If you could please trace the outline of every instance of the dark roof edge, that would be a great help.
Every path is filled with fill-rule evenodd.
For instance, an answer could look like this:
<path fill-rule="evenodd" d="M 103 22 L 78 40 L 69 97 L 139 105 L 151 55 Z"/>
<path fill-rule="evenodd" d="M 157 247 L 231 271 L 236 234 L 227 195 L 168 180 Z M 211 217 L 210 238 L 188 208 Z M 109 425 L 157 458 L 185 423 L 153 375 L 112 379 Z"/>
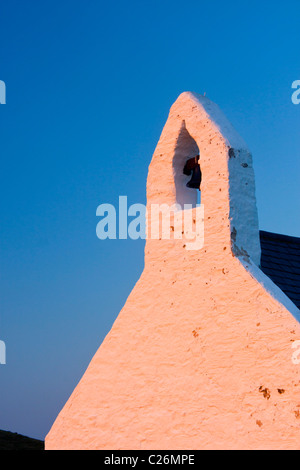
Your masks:
<path fill-rule="evenodd" d="M 262 239 L 266 239 L 270 240 L 270 239 L 282 241 L 289 243 L 295 243 L 300 244 L 300 238 L 298 237 L 291 236 L 269 232 L 261 230 L 260 231 L 260 238 Z"/>

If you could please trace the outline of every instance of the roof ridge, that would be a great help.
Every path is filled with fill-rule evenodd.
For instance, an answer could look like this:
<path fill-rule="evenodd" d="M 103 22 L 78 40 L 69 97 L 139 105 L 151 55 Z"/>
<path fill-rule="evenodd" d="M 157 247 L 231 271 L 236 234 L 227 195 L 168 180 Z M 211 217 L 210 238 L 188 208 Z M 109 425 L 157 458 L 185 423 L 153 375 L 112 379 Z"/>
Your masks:
<path fill-rule="evenodd" d="M 279 234 L 271 232 L 263 231 L 265 230 L 261 230 L 259 231 L 261 239 L 271 239 L 284 241 L 286 242 L 300 244 L 300 237 L 291 236 L 289 235 Z"/>

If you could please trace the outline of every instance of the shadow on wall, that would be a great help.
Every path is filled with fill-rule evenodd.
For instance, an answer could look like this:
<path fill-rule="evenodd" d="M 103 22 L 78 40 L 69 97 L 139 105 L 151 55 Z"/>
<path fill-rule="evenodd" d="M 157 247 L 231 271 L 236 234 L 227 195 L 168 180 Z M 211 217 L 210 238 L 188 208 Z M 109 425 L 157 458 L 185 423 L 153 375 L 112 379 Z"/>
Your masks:
<path fill-rule="evenodd" d="M 191 204 L 195 208 L 199 198 L 199 191 L 195 189 L 191 189 L 186 187 L 187 182 L 190 180 L 190 177 L 183 174 L 183 169 L 185 164 L 188 159 L 194 157 L 200 153 L 197 143 L 191 136 L 187 130 L 185 124 L 183 120 L 173 158 L 173 170 L 176 195 L 176 203 L 181 205 L 183 209 L 184 204 Z"/>

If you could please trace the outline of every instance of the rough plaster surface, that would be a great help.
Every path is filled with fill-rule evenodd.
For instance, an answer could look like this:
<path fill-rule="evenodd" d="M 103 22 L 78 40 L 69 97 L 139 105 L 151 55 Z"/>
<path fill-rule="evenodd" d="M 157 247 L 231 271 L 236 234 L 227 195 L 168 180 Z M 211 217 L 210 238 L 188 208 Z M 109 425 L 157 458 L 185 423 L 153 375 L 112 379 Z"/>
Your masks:
<path fill-rule="evenodd" d="M 246 146 L 216 105 L 205 98 L 191 93 L 182 93 L 173 106 L 150 165 L 147 186 L 147 204 L 156 203 L 194 202 L 195 193 L 185 187 L 186 180 L 181 173 L 182 163 L 198 149 L 202 152 L 200 161 L 203 178 L 201 200 L 205 207 L 204 246 L 199 250 L 187 250 L 185 240 L 147 240 L 145 250 L 145 269 L 109 333 L 91 362 L 86 372 L 57 419 L 46 439 L 46 449 L 300 449 L 300 366 L 292 363 L 292 343 L 300 338 L 299 311 L 275 285 L 258 269 L 260 253 L 252 158 Z"/>

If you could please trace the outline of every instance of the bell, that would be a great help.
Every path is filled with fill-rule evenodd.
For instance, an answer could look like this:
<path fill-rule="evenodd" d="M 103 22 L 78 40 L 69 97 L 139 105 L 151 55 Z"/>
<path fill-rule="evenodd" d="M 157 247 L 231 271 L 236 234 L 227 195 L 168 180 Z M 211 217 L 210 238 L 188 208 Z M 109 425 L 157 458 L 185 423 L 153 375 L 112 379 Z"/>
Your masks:
<path fill-rule="evenodd" d="M 200 189 L 201 179 L 202 175 L 201 174 L 200 166 L 198 163 L 197 165 L 192 171 L 192 176 L 191 180 L 185 185 L 189 188 Z"/>
<path fill-rule="evenodd" d="M 200 185 L 202 177 L 199 163 L 198 162 L 200 157 L 198 154 L 197 156 L 186 161 L 183 171 L 184 175 L 190 176 L 192 172 L 192 177 L 190 181 L 185 185 L 188 187 L 194 189 L 199 189 L 200 191 Z"/>

